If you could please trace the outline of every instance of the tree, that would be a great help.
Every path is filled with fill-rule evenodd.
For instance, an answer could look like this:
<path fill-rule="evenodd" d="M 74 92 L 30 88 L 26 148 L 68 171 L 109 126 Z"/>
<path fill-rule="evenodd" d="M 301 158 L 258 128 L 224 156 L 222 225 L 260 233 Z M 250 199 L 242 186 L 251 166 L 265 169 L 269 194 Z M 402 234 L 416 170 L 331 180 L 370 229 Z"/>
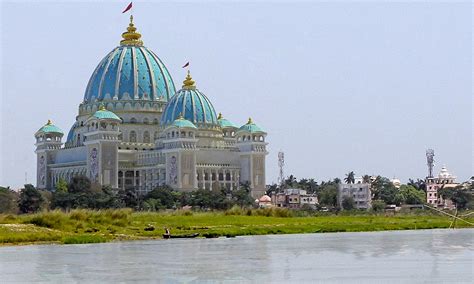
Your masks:
<path fill-rule="evenodd" d="M 285 188 L 292 188 L 296 187 L 297 183 L 297 180 L 295 176 L 291 175 L 286 179 L 285 179 L 282 187 Z"/>
<path fill-rule="evenodd" d="M 344 196 L 342 202 L 342 208 L 345 210 L 352 210 L 356 208 L 356 205 L 354 199 L 350 196 Z"/>
<path fill-rule="evenodd" d="M 227 199 L 225 194 L 221 191 L 211 191 L 207 189 L 199 189 L 193 192 L 192 201 L 192 205 L 198 207 L 202 209 L 226 209 L 230 206 L 229 202 L 226 202 Z"/>
<path fill-rule="evenodd" d="M 464 189 L 462 185 L 460 185 L 453 188 L 444 188 L 446 187 L 441 188 L 438 192 L 443 198 L 444 199 L 450 199 L 455 205 L 457 209 L 466 209 L 470 203 L 472 203 L 473 199 L 473 195 L 466 189 Z"/>
<path fill-rule="evenodd" d="M 21 189 L 19 198 L 18 205 L 20 212 L 25 213 L 33 213 L 38 211 L 41 207 L 43 200 L 41 193 L 32 185 L 30 184 L 26 184 L 23 189 Z"/>
<path fill-rule="evenodd" d="M 409 182 L 406 184 L 412 186 L 417 189 L 426 192 L 426 185 L 424 180 L 422 179 L 417 179 L 415 182 L 413 179 L 409 179 Z"/>
<path fill-rule="evenodd" d="M 337 185 L 331 182 L 330 183 L 326 183 L 321 185 L 321 189 L 318 197 L 319 201 L 320 204 L 325 206 L 336 207 L 337 205 L 337 200 L 338 190 Z"/>
<path fill-rule="evenodd" d="M 397 189 L 388 178 L 377 176 L 371 186 L 372 194 L 372 199 L 385 201 L 384 202 L 387 204 L 395 204 L 399 205 L 401 200 L 399 200 L 399 196 L 397 197 L 398 190 Z"/>
<path fill-rule="evenodd" d="M 424 191 L 418 189 L 413 186 L 409 185 L 401 185 L 399 190 L 398 191 L 397 195 L 397 199 L 400 203 L 413 205 L 416 204 L 424 204 L 426 199 Z"/>
<path fill-rule="evenodd" d="M 347 174 L 346 173 L 346 178 L 344 178 L 344 181 L 348 184 L 354 184 L 355 182 L 355 173 L 352 171 Z"/>
<path fill-rule="evenodd" d="M 372 207 L 371 207 L 373 211 L 378 212 L 380 212 L 384 210 L 386 206 L 386 203 L 381 200 L 374 200 L 372 203 Z"/>
<path fill-rule="evenodd" d="M 64 179 L 60 178 L 56 184 L 55 189 L 56 187 L 56 191 L 65 192 L 69 191 L 68 190 L 68 185 L 66 181 Z"/>
<path fill-rule="evenodd" d="M 278 185 L 274 183 L 275 184 L 270 185 L 268 189 L 267 189 L 265 194 L 270 196 L 274 194 L 272 193 L 276 193 L 278 190 Z"/>
<path fill-rule="evenodd" d="M 91 192 L 91 181 L 85 176 L 74 176 L 71 180 L 68 186 L 68 192 L 71 193 L 80 193 Z"/>
<path fill-rule="evenodd" d="M 154 199 L 154 204 L 158 204 L 159 202 L 159 207 L 170 209 L 176 207 L 176 201 L 174 193 L 173 195 L 173 190 L 171 187 L 164 185 L 166 186 L 162 186 L 158 187 L 151 191 L 145 196 L 144 201 L 145 202 L 150 199 Z"/>
<path fill-rule="evenodd" d="M 372 183 L 371 182 L 371 176 L 370 176 L 366 174 L 367 175 L 362 176 L 362 182 L 368 184 Z"/>
<path fill-rule="evenodd" d="M 10 213 L 14 214 L 18 212 L 18 193 L 17 193 L 13 191 L 8 187 L 1 187 L 0 185 L 0 214 L 3 214 Z"/>

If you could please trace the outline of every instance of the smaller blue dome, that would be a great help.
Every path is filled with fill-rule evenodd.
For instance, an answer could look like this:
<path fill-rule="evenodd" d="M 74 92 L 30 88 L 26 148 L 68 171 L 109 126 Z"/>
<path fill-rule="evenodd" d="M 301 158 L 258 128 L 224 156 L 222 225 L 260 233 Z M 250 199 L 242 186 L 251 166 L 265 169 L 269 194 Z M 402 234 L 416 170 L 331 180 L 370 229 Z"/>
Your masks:
<path fill-rule="evenodd" d="M 43 133 L 53 133 L 58 134 L 61 136 L 65 135 L 64 134 L 61 129 L 53 124 L 52 124 L 51 120 L 47 120 L 49 121 L 42 127 L 38 130 L 36 134 Z"/>
<path fill-rule="evenodd" d="M 181 116 L 173 122 L 171 126 L 173 126 L 179 128 L 191 128 L 195 129 L 197 128 L 193 123 L 188 120 L 185 119 Z"/>
<path fill-rule="evenodd" d="M 250 117 L 248 121 L 245 125 L 241 126 L 237 132 L 241 132 L 258 133 L 265 133 L 262 129 L 253 122 L 251 118 Z"/>
<path fill-rule="evenodd" d="M 121 121 L 120 117 L 119 117 L 114 113 L 105 109 L 105 107 L 101 106 L 98 111 L 95 112 L 93 116 L 94 117 L 98 119 L 105 119 Z"/>
<path fill-rule="evenodd" d="M 221 113 L 219 113 L 218 118 L 218 122 L 222 129 L 223 128 L 238 128 L 237 126 L 228 120 L 223 117 Z"/>
<path fill-rule="evenodd" d="M 168 102 L 163 112 L 161 119 L 161 125 L 168 125 L 172 123 L 181 115 L 185 119 L 195 124 L 206 124 L 219 125 L 215 110 L 209 99 L 201 92 L 197 90 L 189 73 L 188 74 L 184 82 L 183 88 L 176 93 Z"/>

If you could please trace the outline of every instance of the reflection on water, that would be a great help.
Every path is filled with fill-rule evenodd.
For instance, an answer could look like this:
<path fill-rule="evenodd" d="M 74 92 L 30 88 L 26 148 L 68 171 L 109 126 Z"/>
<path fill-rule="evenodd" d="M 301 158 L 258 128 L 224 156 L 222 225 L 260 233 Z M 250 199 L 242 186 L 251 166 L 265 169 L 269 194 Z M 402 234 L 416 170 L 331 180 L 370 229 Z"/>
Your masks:
<path fill-rule="evenodd" d="M 211 239 L 163 240 L 82 245 L 52 245 L 9 247 L 0 247 L 0 282 L 26 281 L 31 282 L 129 282 L 133 281 L 148 282 L 209 282 L 230 280 L 240 282 L 290 282 L 313 281 L 336 282 L 433 282 L 470 282 L 473 277 L 473 267 L 474 230 L 432 230 L 350 233 L 263 236 Z"/>

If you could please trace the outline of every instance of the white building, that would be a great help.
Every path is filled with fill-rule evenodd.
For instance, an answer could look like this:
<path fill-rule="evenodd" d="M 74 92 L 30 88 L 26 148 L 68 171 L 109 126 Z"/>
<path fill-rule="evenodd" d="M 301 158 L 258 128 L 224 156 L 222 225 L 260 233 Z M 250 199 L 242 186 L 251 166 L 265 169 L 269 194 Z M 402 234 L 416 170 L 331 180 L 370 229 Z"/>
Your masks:
<path fill-rule="evenodd" d="M 144 46 L 131 17 L 127 31 L 123 33 L 120 45 L 107 54 L 94 71 L 87 86 L 83 101 L 79 104 L 78 113 L 64 143 L 62 142 L 63 132 L 50 121 L 36 132 L 37 176 L 37 188 L 53 189 L 60 178 L 69 181 L 74 175 L 85 175 L 95 182 L 115 188 L 132 189 L 144 193 L 160 185 L 166 184 L 178 190 L 189 191 L 201 188 L 209 189 L 217 187 L 238 188 L 240 183 L 249 182 L 252 196 L 259 197 L 265 193 L 265 179 L 266 133 L 250 119 L 239 128 L 216 112 L 209 98 L 197 88 L 195 82 L 188 73 L 180 90 L 176 91 L 173 80 L 162 60 L 152 51 Z"/>
<path fill-rule="evenodd" d="M 444 188 L 450 188 L 455 187 L 459 185 L 456 181 L 456 176 L 455 176 L 448 172 L 447 168 L 444 165 L 437 177 L 427 177 L 426 179 L 427 203 L 433 206 L 445 208 L 454 208 L 453 203 L 449 200 L 444 200 L 439 194 L 439 189 Z"/>
<path fill-rule="evenodd" d="M 367 209 L 371 208 L 371 195 L 370 184 L 364 183 L 358 183 L 354 184 L 338 184 L 338 193 L 337 200 L 340 207 L 342 208 L 342 202 L 345 197 L 351 197 L 354 201 L 357 209 Z"/>

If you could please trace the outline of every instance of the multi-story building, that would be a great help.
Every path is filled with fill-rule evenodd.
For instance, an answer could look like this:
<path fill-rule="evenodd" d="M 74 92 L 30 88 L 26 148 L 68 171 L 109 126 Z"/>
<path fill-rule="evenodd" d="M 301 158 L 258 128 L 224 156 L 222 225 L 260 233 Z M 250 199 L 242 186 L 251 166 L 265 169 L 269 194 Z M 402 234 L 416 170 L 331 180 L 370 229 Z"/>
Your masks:
<path fill-rule="evenodd" d="M 338 184 L 338 193 L 337 200 L 339 205 L 342 209 L 342 203 L 345 197 L 349 197 L 353 199 L 355 203 L 357 209 L 367 209 L 371 208 L 371 195 L 370 184 L 364 183 L 358 183 L 354 184 Z"/>
<path fill-rule="evenodd" d="M 433 206 L 443 208 L 449 209 L 453 209 L 454 205 L 451 200 L 446 200 L 441 197 L 438 191 L 442 188 L 450 188 L 455 187 L 459 185 L 456 181 L 456 176 L 455 176 L 448 172 L 447 168 L 444 165 L 437 177 L 426 177 L 426 195 L 427 203 Z"/>
<path fill-rule="evenodd" d="M 123 33 L 120 44 L 104 57 L 92 74 L 86 89 L 83 101 L 79 105 L 78 114 L 63 144 L 63 132 L 50 121 L 36 132 L 37 176 L 37 188 L 53 189 L 60 178 L 69 181 L 74 175 L 85 175 L 96 183 L 122 189 L 132 189 L 144 193 L 160 185 L 166 184 L 178 190 L 188 191 L 200 188 L 210 189 L 216 187 L 237 188 L 242 183 L 249 182 L 252 196 L 261 197 L 265 191 L 266 133 L 250 119 L 239 128 L 221 115 L 217 115 L 210 99 L 198 89 L 189 71 L 180 90 L 176 91 L 173 79 L 163 62 L 154 52 L 144 46 L 131 17 L 127 30 Z"/>
<path fill-rule="evenodd" d="M 315 207 L 318 203 L 318 199 L 316 194 L 308 194 L 306 190 L 298 189 L 285 189 L 283 192 L 277 193 L 272 196 L 272 202 L 275 206 L 279 207 L 283 207 L 295 209 L 300 208 L 305 204 L 311 207 Z"/>

